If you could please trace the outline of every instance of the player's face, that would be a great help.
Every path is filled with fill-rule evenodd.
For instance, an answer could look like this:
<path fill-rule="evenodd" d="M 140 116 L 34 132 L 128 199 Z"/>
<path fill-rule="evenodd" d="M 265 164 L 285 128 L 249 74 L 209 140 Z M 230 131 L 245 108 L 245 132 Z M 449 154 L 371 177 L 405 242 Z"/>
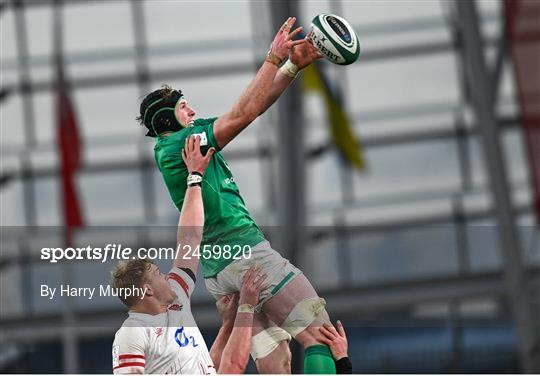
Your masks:
<path fill-rule="evenodd" d="M 184 127 L 191 125 L 192 125 L 196 114 L 194 110 L 189 106 L 188 102 L 184 99 L 181 99 L 176 106 L 175 110 L 176 116 L 177 118 Z"/>
<path fill-rule="evenodd" d="M 149 280 L 148 284 L 150 285 L 153 294 L 157 300 L 164 303 L 171 304 L 177 297 L 177 295 L 172 288 L 168 282 L 168 278 L 166 274 L 162 273 L 157 266 L 153 265 L 149 271 Z"/>

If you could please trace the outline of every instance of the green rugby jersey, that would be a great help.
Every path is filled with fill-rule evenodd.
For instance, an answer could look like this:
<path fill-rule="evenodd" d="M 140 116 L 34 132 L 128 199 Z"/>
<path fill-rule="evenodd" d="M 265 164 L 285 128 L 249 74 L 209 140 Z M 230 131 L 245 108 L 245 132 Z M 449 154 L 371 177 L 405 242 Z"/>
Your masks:
<path fill-rule="evenodd" d="M 210 161 L 203 178 L 202 190 L 205 218 L 203 237 L 200 250 L 204 250 L 204 245 L 217 246 L 223 251 L 225 245 L 234 248 L 233 255 L 241 247 L 247 246 L 251 247 L 265 240 L 263 233 L 251 217 L 240 194 L 231 171 L 221 154 L 213 133 L 213 125 L 216 118 L 197 119 L 192 126 L 183 129 L 167 136 L 158 137 L 154 149 L 155 160 L 167 186 L 170 195 L 178 210 L 181 211 L 187 186 L 186 181 L 188 172 L 181 155 L 187 137 L 191 135 L 205 132 L 209 145 L 200 147 L 204 155 L 209 147 L 216 147 L 216 152 Z M 232 257 L 209 258 L 205 259 L 201 253 L 200 259 L 204 278 L 213 277 L 234 260 Z"/>

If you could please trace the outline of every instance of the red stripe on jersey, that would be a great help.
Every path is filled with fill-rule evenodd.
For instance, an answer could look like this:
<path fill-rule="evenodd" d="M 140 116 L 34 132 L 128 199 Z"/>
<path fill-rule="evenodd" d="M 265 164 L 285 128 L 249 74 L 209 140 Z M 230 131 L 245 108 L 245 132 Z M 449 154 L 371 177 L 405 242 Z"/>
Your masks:
<path fill-rule="evenodd" d="M 122 364 L 132 362 L 139 362 L 143 364 L 145 364 L 145 360 L 143 359 L 139 359 L 139 360 L 135 358 L 127 358 L 129 359 L 125 359 L 119 360 L 119 363 L 117 364 Z"/>
<path fill-rule="evenodd" d="M 144 355 L 136 354 L 124 354 L 119 356 L 119 360 L 127 359 L 132 358 L 146 359 Z"/>
<path fill-rule="evenodd" d="M 145 364 L 144 363 L 136 362 L 127 362 L 113 368 L 113 370 L 115 370 L 119 368 L 128 367 L 140 367 L 144 368 Z"/>
<path fill-rule="evenodd" d="M 188 285 L 178 274 L 174 273 L 169 273 L 169 277 L 178 283 L 182 288 L 185 292 L 188 297 L 190 296 L 189 293 L 189 287 Z"/>

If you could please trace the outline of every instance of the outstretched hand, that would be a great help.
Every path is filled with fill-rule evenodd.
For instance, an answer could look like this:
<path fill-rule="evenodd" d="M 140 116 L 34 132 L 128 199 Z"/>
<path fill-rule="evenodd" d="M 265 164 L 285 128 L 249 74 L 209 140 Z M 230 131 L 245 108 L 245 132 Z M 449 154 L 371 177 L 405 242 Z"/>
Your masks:
<path fill-rule="evenodd" d="M 296 17 L 289 17 L 277 33 L 270 47 L 270 51 L 280 59 L 283 60 L 288 56 L 290 52 L 293 47 L 300 44 L 304 42 L 304 39 L 297 40 L 293 40 L 294 37 L 298 35 L 301 31 L 302 27 L 297 28 L 291 32 L 292 27 L 296 21 Z"/>
<path fill-rule="evenodd" d="M 290 61 L 294 64 L 300 69 L 304 68 L 316 60 L 322 58 L 323 56 L 315 46 L 310 38 L 306 36 L 302 41 L 303 42 L 291 48 L 290 57 Z"/>
<path fill-rule="evenodd" d="M 184 149 L 182 151 L 182 158 L 187 168 L 189 173 L 193 172 L 197 172 L 203 175 L 209 163 L 212 156 L 215 152 L 215 148 L 210 148 L 207 152 L 205 156 L 202 155 L 200 149 L 200 136 L 190 136 L 186 138 L 185 143 Z"/>

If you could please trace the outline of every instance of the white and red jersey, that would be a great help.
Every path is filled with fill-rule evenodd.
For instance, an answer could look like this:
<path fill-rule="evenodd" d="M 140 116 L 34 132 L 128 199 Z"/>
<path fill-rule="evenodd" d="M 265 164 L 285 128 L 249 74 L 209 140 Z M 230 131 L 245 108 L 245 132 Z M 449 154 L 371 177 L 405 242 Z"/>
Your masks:
<path fill-rule="evenodd" d="M 179 297 L 168 307 L 167 312 L 155 315 L 131 312 L 115 336 L 112 353 L 114 374 L 141 373 L 178 374 L 215 374 L 216 372 L 204 339 L 198 328 L 192 315 L 189 298 L 194 289 L 195 283 L 188 274 L 178 268 L 173 268 L 169 274 L 169 283 Z"/>

